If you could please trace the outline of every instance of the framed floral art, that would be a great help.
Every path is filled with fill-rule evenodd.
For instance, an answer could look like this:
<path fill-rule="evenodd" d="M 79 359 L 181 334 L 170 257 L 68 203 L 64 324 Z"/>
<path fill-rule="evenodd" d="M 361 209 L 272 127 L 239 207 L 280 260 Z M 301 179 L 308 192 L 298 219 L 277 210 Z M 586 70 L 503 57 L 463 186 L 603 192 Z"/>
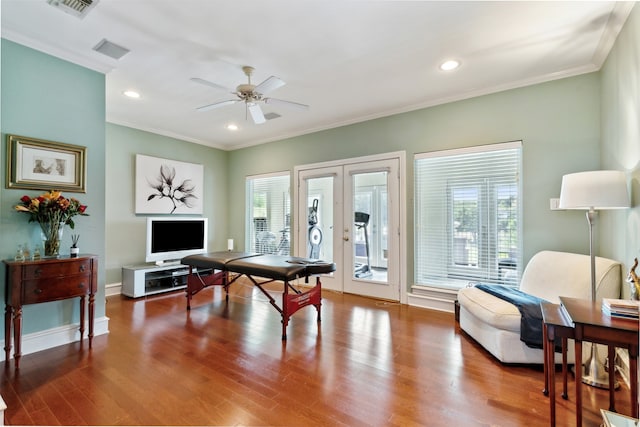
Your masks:
<path fill-rule="evenodd" d="M 8 134 L 7 139 L 7 169 L 6 188 L 21 189 L 55 190 L 86 193 L 86 147 Z"/>
<path fill-rule="evenodd" d="M 203 165 L 160 158 L 137 154 L 136 158 L 135 181 L 135 214 L 203 214 Z"/>

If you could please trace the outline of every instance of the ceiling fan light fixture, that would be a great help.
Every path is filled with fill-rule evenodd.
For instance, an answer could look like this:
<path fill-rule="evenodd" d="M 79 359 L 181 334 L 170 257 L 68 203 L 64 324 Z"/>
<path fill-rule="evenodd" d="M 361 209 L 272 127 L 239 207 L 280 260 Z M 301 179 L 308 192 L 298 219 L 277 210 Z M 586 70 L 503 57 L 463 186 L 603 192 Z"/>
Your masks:
<path fill-rule="evenodd" d="M 460 67 L 460 61 L 452 59 L 450 60 L 444 61 L 440 66 L 439 68 L 443 71 L 452 71 Z"/>

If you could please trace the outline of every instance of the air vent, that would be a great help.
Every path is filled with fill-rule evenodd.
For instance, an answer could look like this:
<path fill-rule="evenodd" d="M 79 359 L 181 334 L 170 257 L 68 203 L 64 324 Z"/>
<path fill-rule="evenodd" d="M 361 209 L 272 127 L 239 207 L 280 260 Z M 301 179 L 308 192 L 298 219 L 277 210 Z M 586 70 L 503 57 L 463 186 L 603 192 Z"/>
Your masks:
<path fill-rule="evenodd" d="M 123 47 L 109 41 L 105 39 L 103 39 L 92 49 L 96 51 L 117 60 L 129 52 L 129 50 Z"/>
<path fill-rule="evenodd" d="M 280 117 L 282 116 L 276 113 L 270 112 L 272 113 L 268 113 L 264 114 L 265 119 L 268 120 L 272 120 Z"/>
<path fill-rule="evenodd" d="M 87 15 L 89 11 L 93 9 L 99 0 L 47 0 L 47 3 L 67 13 L 77 17 L 81 19 Z"/>

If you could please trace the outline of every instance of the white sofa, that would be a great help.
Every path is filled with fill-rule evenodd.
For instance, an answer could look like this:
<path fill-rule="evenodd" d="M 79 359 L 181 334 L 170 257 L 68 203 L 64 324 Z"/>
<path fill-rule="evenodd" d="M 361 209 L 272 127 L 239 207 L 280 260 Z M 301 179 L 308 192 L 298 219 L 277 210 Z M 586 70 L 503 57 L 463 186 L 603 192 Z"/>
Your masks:
<path fill-rule="evenodd" d="M 457 297 L 459 308 L 459 324 L 461 329 L 474 339 L 499 360 L 504 363 L 516 363 L 543 364 L 543 353 L 541 349 L 530 348 L 520 340 L 520 313 L 516 307 L 510 303 L 473 287 L 468 287 L 460 290 Z M 554 303 L 559 303 L 559 296 L 563 296 L 587 299 L 591 299 L 590 256 L 563 252 L 543 251 L 533 256 L 525 268 L 519 290 Z M 620 298 L 622 278 L 620 262 L 596 256 L 596 294 L 598 301 L 602 298 Z M 573 344 L 571 340 L 568 353 L 569 362 L 574 363 Z M 561 363 L 561 355 L 556 352 L 556 362 Z"/>

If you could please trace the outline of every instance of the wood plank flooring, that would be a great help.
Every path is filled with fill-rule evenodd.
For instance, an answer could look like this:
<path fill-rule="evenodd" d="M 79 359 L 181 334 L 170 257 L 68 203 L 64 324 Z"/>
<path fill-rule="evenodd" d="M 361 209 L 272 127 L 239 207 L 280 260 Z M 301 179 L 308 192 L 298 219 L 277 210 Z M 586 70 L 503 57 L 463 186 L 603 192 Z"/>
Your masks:
<path fill-rule="evenodd" d="M 454 315 L 327 291 L 323 292 L 322 322 L 318 327 L 315 308 L 308 306 L 294 315 L 288 327 L 288 342 L 282 343 L 280 315 L 254 287 L 235 283 L 228 305 L 220 289 L 204 291 L 194 297 L 193 309 L 187 313 L 184 294 L 180 292 L 135 300 L 120 296 L 107 298 L 110 334 L 96 337 L 91 352 L 86 344 L 75 343 L 23 356 L 19 373 L 5 362 L 0 391 L 8 406 L 5 423 L 27 425 L 165 425 L 384 426 L 548 426 L 549 399 L 542 395 L 543 375 L 541 367 L 502 365 L 454 325 Z M 608 406 L 607 391 L 585 386 L 584 403 L 584 426 L 600 426 L 599 408 Z M 570 401 L 557 400 L 558 426 L 575 426 L 573 377 L 570 381 Z M 624 385 L 617 393 L 617 410 L 630 414 L 628 390 Z M 556 376 L 559 391 L 561 374 Z"/>

